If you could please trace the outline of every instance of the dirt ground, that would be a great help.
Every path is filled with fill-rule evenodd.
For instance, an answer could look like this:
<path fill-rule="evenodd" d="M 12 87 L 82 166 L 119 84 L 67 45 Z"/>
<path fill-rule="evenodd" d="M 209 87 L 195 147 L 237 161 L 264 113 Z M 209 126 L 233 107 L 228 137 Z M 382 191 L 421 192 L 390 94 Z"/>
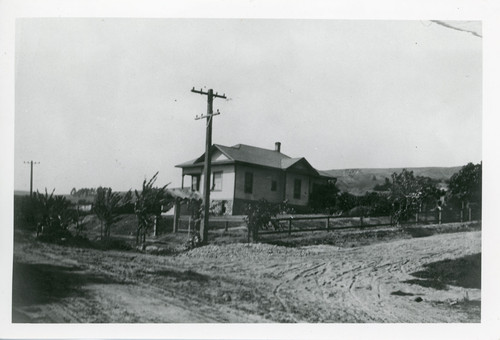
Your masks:
<path fill-rule="evenodd" d="M 386 323 L 413 322 L 480 322 L 480 292 L 481 231 L 435 234 L 427 237 L 397 239 L 361 246 L 316 245 L 297 247 L 289 247 L 266 244 L 226 244 L 210 245 L 169 256 L 152 255 L 133 251 L 110 251 L 55 245 L 37 241 L 30 235 L 16 235 L 14 251 L 13 300 L 13 322 L 46 323 L 190 323 L 224 322 L 238 323 L 285 322 L 381 322 Z"/>

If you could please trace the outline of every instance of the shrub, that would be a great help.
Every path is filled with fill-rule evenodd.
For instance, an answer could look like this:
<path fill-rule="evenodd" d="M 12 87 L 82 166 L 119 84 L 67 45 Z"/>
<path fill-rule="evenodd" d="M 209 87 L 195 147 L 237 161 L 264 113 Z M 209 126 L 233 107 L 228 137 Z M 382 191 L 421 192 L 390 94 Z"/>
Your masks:
<path fill-rule="evenodd" d="M 254 241 L 258 241 L 258 231 L 261 229 L 268 229 L 275 226 L 272 222 L 272 218 L 280 214 L 286 214 L 293 213 L 293 209 L 291 209 L 286 201 L 278 204 L 269 202 L 264 199 L 259 200 L 259 201 L 248 204 L 245 210 L 246 217 L 245 221 L 247 224 L 248 234 L 248 238 Z"/>
<path fill-rule="evenodd" d="M 334 183 L 329 183 L 325 185 L 314 185 L 313 190 L 310 196 L 309 202 L 309 206 L 313 212 L 320 213 L 331 213 L 334 209 L 337 201 L 337 197 L 339 190 Z"/>
<path fill-rule="evenodd" d="M 75 210 L 70 209 L 71 204 L 65 197 L 54 195 L 54 191 L 49 195 L 46 189 L 45 194 L 41 194 L 37 191 L 33 196 L 29 205 L 29 213 L 37 227 L 37 236 L 43 235 L 46 240 L 52 239 L 53 240 L 60 238 L 68 237 L 69 232 L 68 229 L 69 225 L 77 220 L 78 217 Z"/>

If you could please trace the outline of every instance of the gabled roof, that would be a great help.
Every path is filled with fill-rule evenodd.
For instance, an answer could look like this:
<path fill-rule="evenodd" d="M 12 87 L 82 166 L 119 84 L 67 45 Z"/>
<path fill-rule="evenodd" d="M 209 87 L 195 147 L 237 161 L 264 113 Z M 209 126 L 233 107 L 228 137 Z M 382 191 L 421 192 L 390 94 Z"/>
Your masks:
<path fill-rule="evenodd" d="M 228 160 L 211 162 L 214 164 L 224 164 L 237 162 L 250 164 L 285 170 L 289 169 L 299 164 L 303 164 L 308 169 L 318 176 L 333 177 L 324 172 L 320 172 L 312 167 L 305 158 L 292 158 L 276 150 L 266 149 L 242 144 L 238 144 L 230 147 L 217 144 L 213 144 L 211 151 L 212 154 L 218 150 L 228 158 Z M 193 160 L 176 165 L 176 167 L 185 168 L 203 166 L 204 158 L 204 153 L 201 156 Z"/>
<path fill-rule="evenodd" d="M 304 158 L 303 157 L 301 158 L 297 158 L 283 159 L 281 163 L 281 168 L 285 170 L 292 168 L 294 168 L 304 170 L 311 172 L 316 175 L 319 176 L 319 171 L 312 167 L 310 163 Z"/>
<path fill-rule="evenodd" d="M 281 168 L 281 161 L 284 159 L 290 159 L 290 157 L 278 151 L 260 148 L 243 144 L 238 144 L 231 147 L 216 144 L 215 146 L 224 154 L 230 159 L 238 162 L 242 162 L 277 168 Z"/>

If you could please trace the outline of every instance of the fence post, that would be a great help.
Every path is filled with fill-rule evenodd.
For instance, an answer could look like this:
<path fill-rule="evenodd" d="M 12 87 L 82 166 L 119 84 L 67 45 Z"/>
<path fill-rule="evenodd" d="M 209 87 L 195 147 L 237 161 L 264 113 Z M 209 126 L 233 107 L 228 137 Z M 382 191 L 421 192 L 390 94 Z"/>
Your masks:
<path fill-rule="evenodd" d="M 154 220 L 153 233 L 154 237 L 157 237 L 158 235 L 157 229 L 158 217 L 156 216 L 155 215 Z"/>
<path fill-rule="evenodd" d="M 472 221 L 472 210 L 470 206 L 468 207 L 469 219 L 468 217 L 469 222 Z"/>
<path fill-rule="evenodd" d="M 329 218 L 329 216 L 327 216 L 326 221 L 326 227 L 327 231 L 330 231 Z"/>
<path fill-rule="evenodd" d="M 292 218 L 291 216 L 288 220 L 288 233 L 289 237 L 291 235 L 292 223 Z"/>
<path fill-rule="evenodd" d="M 363 216 L 361 216 L 360 219 L 360 226 L 363 227 Z"/>
<path fill-rule="evenodd" d="M 180 204 L 179 200 L 176 199 L 174 204 L 174 208 L 173 227 L 173 233 L 176 233 L 178 230 L 179 219 L 180 211 Z"/>
<path fill-rule="evenodd" d="M 442 214 L 441 209 L 439 209 L 438 214 L 438 224 L 441 224 L 442 220 Z"/>
<path fill-rule="evenodd" d="M 227 232 L 228 230 L 228 226 L 229 222 L 227 221 L 225 221 L 225 227 L 224 231 Z"/>

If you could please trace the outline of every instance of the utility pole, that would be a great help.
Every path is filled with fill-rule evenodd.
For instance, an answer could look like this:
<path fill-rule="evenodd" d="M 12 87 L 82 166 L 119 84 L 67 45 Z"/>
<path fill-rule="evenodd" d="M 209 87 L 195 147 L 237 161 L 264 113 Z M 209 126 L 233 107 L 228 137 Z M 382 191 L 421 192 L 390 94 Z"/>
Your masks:
<path fill-rule="evenodd" d="M 40 162 L 35 162 L 32 160 L 31 161 L 27 161 L 23 162 L 26 164 L 30 164 L 30 198 L 32 198 L 33 190 L 33 165 L 36 164 L 40 164 Z"/>
<path fill-rule="evenodd" d="M 226 94 L 220 95 L 216 92 L 214 95 L 213 89 L 209 89 L 207 93 L 201 90 L 195 90 L 194 86 L 190 92 L 207 95 L 207 115 L 196 116 L 195 120 L 203 119 L 206 118 L 206 141 L 205 148 L 204 171 L 204 186 L 203 207 L 204 205 L 203 214 L 203 218 L 200 224 L 200 235 L 202 244 L 206 244 L 208 236 L 209 217 L 210 197 L 210 182 L 211 164 L 210 151 L 212 143 L 212 117 L 221 113 L 219 111 L 213 114 L 213 98 L 221 98 L 226 99 Z"/>

